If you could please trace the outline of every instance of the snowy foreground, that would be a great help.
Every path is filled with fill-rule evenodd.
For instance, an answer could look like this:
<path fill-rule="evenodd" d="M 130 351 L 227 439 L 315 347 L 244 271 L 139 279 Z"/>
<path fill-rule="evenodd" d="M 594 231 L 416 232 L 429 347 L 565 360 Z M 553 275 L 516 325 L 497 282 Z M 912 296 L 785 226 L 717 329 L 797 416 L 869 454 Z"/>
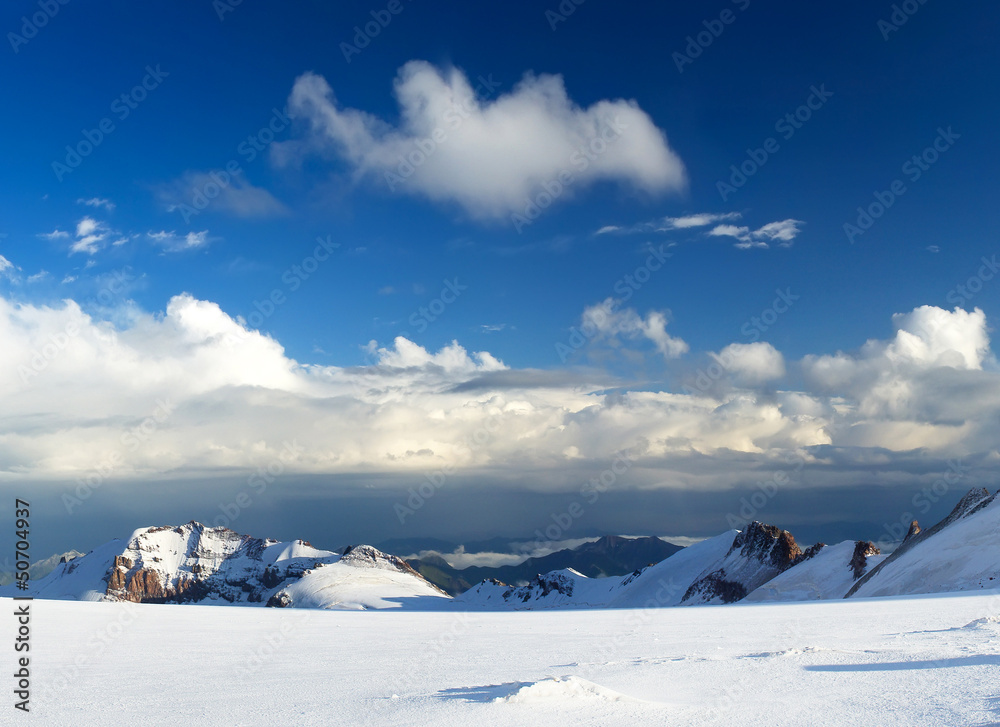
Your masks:
<path fill-rule="evenodd" d="M 547 725 L 947 725 L 1000 725 L 1000 590 L 974 594 L 656 609 L 489 612 L 338 611 L 34 600 L 32 607 L 32 714 L 20 722 L 50 725 Z M 9 599 L 0 599 L 5 613 L 14 609 Z"/>

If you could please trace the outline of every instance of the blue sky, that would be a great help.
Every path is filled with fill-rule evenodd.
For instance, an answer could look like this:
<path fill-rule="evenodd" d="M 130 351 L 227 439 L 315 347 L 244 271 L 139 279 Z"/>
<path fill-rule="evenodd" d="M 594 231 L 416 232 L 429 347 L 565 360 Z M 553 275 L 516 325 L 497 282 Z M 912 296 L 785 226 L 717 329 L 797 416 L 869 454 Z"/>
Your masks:
<path fill-rule="evenodd" d="M 830 375 L 846 359 L 859 370 L 899 353 L 921 360 L 920 377 L 969 375 L 953 386 L 991 403 L 996 363 L 987 343 L 998 316 L 998 288 L 983 260 L 995 255 L 998 214 L 991 182 L 1000 151 L 995 139 L 998 53 L 994 40 L 1000 12 L 930 3 L 848 3 L 835 6 L 740 1 L 626 8 L 594 0 L 467 7 L 465 3 L 9 3 L 0 73 L 10 102 L 1 122 L 0 283 L 11 359 L 6 363 L 18 387 L 9 433 L 53 423 L 47 439 L 1 462 L 4 487 L 29 482 L 52 498 L 54 514 L 83 527 L 57 502 L 69 485 L 96 465 L 84 457 L 50 455 L 47 448 L 91 451 L 152 412 L 168 384 L 139 386 L 148 368 L 123 362 L 172 362 L 196 377 L 211 326 L 239 326 L 259 357 L 222 356 L 231 365 L 215 386 L 176 394 L 183 416 L 160 424 L 170 436 L 107 480 L 126 491 L 145 477 L 218 482 L 189 516 L 206 520 L 241 487 L 258 451 L 279 453 L 280 436 L 266 430 L 283 409 L 253 403 L 261 390 L 305 400 L 340 420 L 367 417 L 376 432 L 400 429 L 388 451 L 433 452 L 424 466 L 404 472 L 363 451 L 316 453 L 301 477 L 330 477 L 325 496 L 314 485 L 288 485 L 277 505 L 282 529 L 305 528 L 295 498 L 361 497 L 339 478 L 384 476 L 389 505 L 362 520 L 378 536 L 451 527 L 430 514 L 397 524 L 388 492 L 402 493 L 423 470 L 455 465 L 488 492 L 556 496 L 534 519 L 511 515 L 495 531 L 530 535 L 573 480 L 601 473 L 610 457 L 600 429 L 549 446 L 529 427 L 518 438 L 523 447 L 452 460 L 444 451 L 452 432 L 401 445 L 420 418 L 391 419 L 384 403 L 356 395 L 367 411 L 336 408 L 344 392 L 303 393 L 309 387 L 281 377 L 404 377 L 385 391 L 406 391 L 411 410 L 459 421 L 461 404 L 428 403 L 415 392 L 474 391 L 485 408 L 490 385 L 514 412 L 524 399 L 537 414 L 545 408 L 524 395 L 544 388 L 551 411 L 586 418 L 580 391 L 715 396 L 713 413 L 752 399 L 758 425 L 770 421 L 770 406 L 804 427 L 803 416 L 823 420 L 811 434 L 764 441 L 751 431 L 713 444 L 710 425 L 678 450 L 658 425 L 688 404 L 666 403 L 621 429 L 617 447 L 652 440 L 644 476 L 618 483 L 623 492 L 711 493 L 751 486 L 744 475 L 798 451 L 818 470 L 798 484 L 803 492 L 836 487 L 831 461 L 815 447 L 850 448 L 855 465 L 845 487 L 875 483 L 903 492 L 886 512 L 841 517 L 845 522 L 879 523 L 907 505 L 917 481 L 935 479 L 951 457 L 979 457 L 975 475 L 989 480 L 996 446 L 976 437 L 996 412 L 948 414 L 914 400 L 916 388 L 885 398 L 902 373 Z M 184 445 L 205 417 L 261 416 L 260 430 L 219 437 L 220 459 L 186 457 Z M 133 376 L 131 397 L 91 413 L 77 413 L 79 371 Z M 78 305 L 87 332 L 27 380 L 17 372 Z M 131 497 L 132 509 L 109 503 L 111 486 L 86 501 L 100 523 L 141 525 L 168 513 Z M 725 527 L 726 504 L 700 507 L 663 528 L 679 534 L 707 534 Z M 868 457 L 911 462 L 884 479 L 856 463 Z M 696 381 L 727 348 L 740 360 L 700 388 Z M 823 528 L 788 488 L 786 518 Z M 603 509 L 578 527 L 590 531 L 628 528 Z M 944 445 L 933 427 L 946 420 L 974 441 Z M 420 148 L 433 150 L 395 184 L 400 157 Z M 794 391 L 816 404 L 794 412 L 775 398 Z M 866 231 L 858 209 L 892 202 Z M 488 518 L 453 529 L 464 537 L 489 533 Z M 274 377 L 249 375 L 261 355 L 273 357 Z M 118 332 L 117 342 L 83 349 L 89 334 Z M 563 187 L 528 225 L 530 202 Z M 573 346 L 575 331 L 591 320 L 597 328 Z M 243 522 L 267 529 L 267 518 L 250 511 Z M 199 192 L 219 195 L 190 215 Z M 58 391 L 70 403 L 49 404 L 41 391 Z M 585 168 L 568 151 L 590 148 Z M 891 437 L 864 433 L 882 423 Z"/>

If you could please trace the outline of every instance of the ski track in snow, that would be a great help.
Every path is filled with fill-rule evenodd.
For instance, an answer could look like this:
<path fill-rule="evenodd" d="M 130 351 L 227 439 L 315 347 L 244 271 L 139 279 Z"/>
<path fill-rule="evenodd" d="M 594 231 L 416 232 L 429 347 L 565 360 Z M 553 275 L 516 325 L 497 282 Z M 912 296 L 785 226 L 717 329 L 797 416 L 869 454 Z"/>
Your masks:
<path fill-rule="evenodd" d="M 754 725 L 1000 725 L 996 685 L 1000 659 L 1000 590 L 982 593 L 771 604 L 703 606 L 680 609 L 495 612 L 360 612 L 34 600 L 32 608 L 32 723 L 43 725 L 446 725 Z M 12 619 L 2 619 L 5 638 L 12 639 Z"/>

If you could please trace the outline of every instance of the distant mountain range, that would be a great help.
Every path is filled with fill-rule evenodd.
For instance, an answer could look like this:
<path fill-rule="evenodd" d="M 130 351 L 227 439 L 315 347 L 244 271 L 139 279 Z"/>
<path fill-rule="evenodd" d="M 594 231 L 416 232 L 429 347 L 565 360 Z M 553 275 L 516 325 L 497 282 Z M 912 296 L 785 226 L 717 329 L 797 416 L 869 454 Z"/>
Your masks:
<path fill-rule="evenodd" d="M 569 568 L 591 578 L 621 575 L 658 562 L 680 551 L 683 547 L 666 542 L 656 537 L 627 538 L 616 536 L 604 536 L 596 541 L 585 543 L 575 548 L 561 550 L 542 557 L 531 557 L 519 564 L 507 566 L 454 568 L 443 557 L 432 555 L 419 559 L 408 559 L 407 563 L 428 580 L 452 595 L 460 594 L 485 579 L 494 579 L 513 584 L 526 583 L 540 573 Z"/>
<path fill-rule="evenodd" d="M 51 572 L 64 560 L 68 561 L 74 558 L 79 557 L 84 554 L 74 550 L 72 550 L 66 553 L 53 555 L 45 559 L 36 561 L 29 566 L 28 571 L 30 580 L 37 580 L 42 578 Z M 4 586 L 12 583 L 15 579 L 15 571 L 0 570 L 0 586 Z"/>
<path fill-rule="evenodd" d="M 651 567 L 637 571 L 624 578 L 589 579 L 570 569 L 539 575 L 528 586 L 512 587 L 497 581 L 485 581 L 454 600 L 462 608 L 511 609 L 606 607 L 638 608 L 771 601 L 793 601 L 858 597 L 894 596 L 1000 588 L 1000 498 L 981 488 L 968 492 L 945 519 L 928 530 L 921 531 L 915 520 L 902 544 L 889 556 L 882 555 L 872 541 L 847 541 L 830 547 L 819 543 L 802 552 L 790 532 L 754 521 L 742 531 L 731 531 L 689 547 Z"/>
<path fill-rule="evenodd" d="M 654 538 L 605 538 L 517 565 L 485 570 L 506 572 L 511 583 L 492 576 L 453 598 L 417 571 L 439 571 L 432 574 L 455 591 L 458 579 L 474 569 L 456 570 L 436 558 L 415 561 L 415 566 L 366 544 L 347 548 L 341 553 L 317 549 L 305 541 L 282 542 L 257 538 L 192 522 L 176 527 L 145 528 L 135 531 L 127 541 L 115 540 L 83 556 L 63 560 L 46 576 L 32 583 L 27 595 L 56 599 L 351 609 L 393 608 L 438 609 L 636 608 L 905 595 L 1000 588 L 1000 498 L 981 488 L 968 492 L 944 520 L 923 531 L 915 521 L 901 545 L 887 557 L 870 541 L 847 541 L 830 547 L 820 543 L 803 551 L 789 532 L 759 521 L 682 549 Z M 589 577 L 572 564 L 598 575 L 623 567 L 627 563 L 641 563 L 628 574 Z M 0 596 L 24 595 L 10 585 L 0 588 Z"/>

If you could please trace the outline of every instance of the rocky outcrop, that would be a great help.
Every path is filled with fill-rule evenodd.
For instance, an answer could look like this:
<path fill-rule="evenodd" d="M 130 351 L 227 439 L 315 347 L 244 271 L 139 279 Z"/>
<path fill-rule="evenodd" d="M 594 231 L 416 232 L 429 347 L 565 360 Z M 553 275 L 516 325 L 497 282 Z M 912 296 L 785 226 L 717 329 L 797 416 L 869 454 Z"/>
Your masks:
<path fill-rule="evenodd" d="M 880 549 L 873 543 L 869 541 L 856 541 L 855 548 L 852 557 L 848 564 L 852 571 L 854 579 L 857 580 L 864 574 L 867 567 L 867 560 L 868 556 L 881 554 Z"/>
<path fill-rule="evenodd" d="M 178 527 L 154 527 L 137 532 L 129 542 L 122 555 L 116 555 L 105 577 L 106 587 L 104 595 L 110 599 L 144 603 L 188 602 L 208 599 L 233 603 L 241 601 L 256 602 L 273 599 L 271 591 L 290 578 L 298 578 L 320 563 L 314 558 L 291 559 L 283 566 L 263 562 L 266 549 L 278 542 L 238 534 L 225 528 L 213 528 L 194 521 Z M 170 569 L 162 564 L 169 553 L 175 561 L 178 549 L 182 552 L 179 563 Z M 374 563 L 381 554 L 372 549 L 362 553 Z M 305 552 L 321 554 L 303 541 L 295 541 Z"/>
<path fill-rule="evenodd" d="M 753 521 L 742 531 L 737 534 L 720 567 L 698 578 L 690 585 L 682 598 L 680 603 L 731 603 L 740 600 L 753 590 L 793 565 L 804 555 L 791 533 L 774 526 Z M 814 548 L 812 556 L 820 549 Z"/>

